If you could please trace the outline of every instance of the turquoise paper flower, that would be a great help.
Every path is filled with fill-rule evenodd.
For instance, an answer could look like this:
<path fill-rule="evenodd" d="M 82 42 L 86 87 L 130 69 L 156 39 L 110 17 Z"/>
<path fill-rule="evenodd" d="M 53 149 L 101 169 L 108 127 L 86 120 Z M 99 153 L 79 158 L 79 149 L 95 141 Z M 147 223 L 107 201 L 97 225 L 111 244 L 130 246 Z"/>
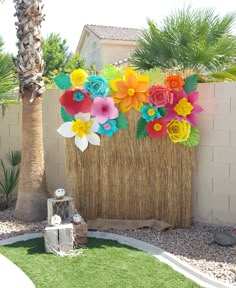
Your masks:
<path fill-rule="evenodd" d="M 148 122 L 152 121 L 156 118 L 160 118 L 162 117 L 158 109 L 158 107 L 153 107 L 151 104 L 147 106 L 143 106 L 140 110 L 142 114 L 142 118 L 146 120 Z"/>
<path fill-rule="evenodd" d="M 118 128 L 116 124 L 116 121 L 114 120 L 108 120 L 103 124 L 99 124 L 99 126 L 98 133 L 100 134 L 104 134 L 108 136 L 108 137 L 112 137 L 113 134 L 117 132 L 118 132 L 119 129 Z"/>
<path fill-rule="evenodd" d="M 99 76 L 93 75 L 91 76 L 87 77 L 88 81 L 84 83 L 84 88 L 85 92 L 90 93 L 90 97 L 93 99 L 97 98 L 95 97 L 100 97 L 105 98 L 108 94 L 109 90 L 108 86 L 108 82 L 103 76 Z"/>

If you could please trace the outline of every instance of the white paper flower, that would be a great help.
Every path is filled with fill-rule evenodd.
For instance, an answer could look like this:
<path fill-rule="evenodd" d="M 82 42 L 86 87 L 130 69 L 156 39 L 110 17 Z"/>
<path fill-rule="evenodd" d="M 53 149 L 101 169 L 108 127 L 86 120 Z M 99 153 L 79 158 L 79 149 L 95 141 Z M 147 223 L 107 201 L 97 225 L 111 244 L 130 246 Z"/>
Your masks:
<path fill-rule="evenodd" d="M 64 137 L 66 138 L 70 138 L 75 136 L 75 143 L 78 148 L 83 152 L 88 146 L 88 142 L 93 145 L 100 145 L 100 138 L 97 134 L 93 133 L 98 131 L 99 125 L 96 119 L 94 118 L 90 118 L 90 114 L 88 113 L 79 113 L 75 116 L 76 120 L 71 122 L 66 122 L 61 125 L 57 131 Z"/>

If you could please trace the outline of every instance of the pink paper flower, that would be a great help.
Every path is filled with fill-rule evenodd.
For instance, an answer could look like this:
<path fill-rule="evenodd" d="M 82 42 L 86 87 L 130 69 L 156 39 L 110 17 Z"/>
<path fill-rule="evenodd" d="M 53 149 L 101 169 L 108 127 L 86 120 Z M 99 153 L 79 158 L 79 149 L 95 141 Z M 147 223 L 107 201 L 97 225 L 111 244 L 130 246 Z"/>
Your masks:
<path fill-rule="evenodd" d="M 96 97 L 94 100 L 91 110 L 91 115 L 96 117 L 96 119 L 99 123 L 103 124 L 104 123 L 109 119 L 113 119 L 117 118 L 119 113 L 117 108 L 115 107 L 114 100 L 110 97 L 103 98 L 99 97 Z"/>
<path fill-rule="evenodd" d="M 183 119 L 184 120 L 188 121 L 191 125 L 196 126 L 197 126 L 197 122 L 196 120 L 195 113 L 198 113 L 203 111 L 202 107 L 201 107 L 195 103 L 197 101 L 199 93 L 197 92 L 193 92 L 188 95 L 186 93 L 183 89 L 179 92 L 174 92 L 173 104 L 167 104 L 165 107 L 168 111 L 166 116 L 165 117 L 166 120 L 169 121 L 173 120 L 174 118 L 178 120 L 180 123 Z"/>
<path fill-rule="evenodd" d="M 169 89 L 164 86 L 160 85 L 153 85 L 149 90 L 149 95 L 148 99 L 151 104 L 155 107 L 165 107 L 165 105 L 169 103 L 172 104 L 173 102 L 173 94 Z"/>

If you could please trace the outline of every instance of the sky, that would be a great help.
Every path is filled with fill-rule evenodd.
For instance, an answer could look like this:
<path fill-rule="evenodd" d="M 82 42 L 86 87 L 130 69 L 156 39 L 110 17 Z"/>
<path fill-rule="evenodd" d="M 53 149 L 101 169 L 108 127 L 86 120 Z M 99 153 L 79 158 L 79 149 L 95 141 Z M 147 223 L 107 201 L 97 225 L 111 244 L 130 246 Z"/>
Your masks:
<path fill-rule="evenodd" d="M 154 21 L 158 24 L 166 16 L 176 9 L 185 7 L 190 4 L 193 8 L 214 7 L 217 14 L 223 15 L 229 12 L 236 11 L 236 0 L 197 0 L 193 1 L 179 0 L 147 0 L 143 1 L 127 0 L 120 0 L 116 1 L 108 0 L 92 0 L 88 1 L 74 0 L 43 0 L 44 6 L 45 20 L 42 24 L 42 33 L 44 38 L 51 33 L 59 33 L 62 37 L 66 39 L 69 47 L 69 51 L 75 52 L 79 39 L 85 24 L 92 24 L 112 26 L 140 28 L 147 28 L 147 17 Z M 5 0 L 5 4 L 0 4 L 0 35 L 3 39 L 5 44 L 4 47 L 5 52 L 16 54 L 17 50 L 15 44 L 17 40 L 16 35 L 15 23 L 18 19 L 13 16 L 15 12 L 14 7 L 13 0 Z"/>

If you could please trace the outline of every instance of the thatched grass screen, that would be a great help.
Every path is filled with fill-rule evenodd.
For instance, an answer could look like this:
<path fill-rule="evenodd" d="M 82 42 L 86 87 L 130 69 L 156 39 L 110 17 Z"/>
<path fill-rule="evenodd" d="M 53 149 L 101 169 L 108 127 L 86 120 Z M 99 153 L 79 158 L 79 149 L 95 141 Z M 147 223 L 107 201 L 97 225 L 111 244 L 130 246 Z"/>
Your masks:
<path fill-rule="evenodd" d="M 191 195 L 192 169 L 194 161 L 194 148 L 187 147 L 183 145 L 172 143 L 167 137 L 157 140 L 153 140 L 148 137 L 141 139 L 136 139 L 136 125 L 141 113 L 131 111 L 125 114 L 129 124 L 128 130 L 121 130 L 111 138 L 104 136 L 101 137 L 101 147 L 90 145 L 84 153 L 80 152 L 74 143 L 74 139 L 66 139 L 66 158 L 68 182 L 68 189 L 75 200 L 76 206 L 80 214 L 86 219 L 94 219 L 98 218 L 111 219 L 152 219 L 163 220 L 177 227 L 189 227 L 191 224 Z"/>

